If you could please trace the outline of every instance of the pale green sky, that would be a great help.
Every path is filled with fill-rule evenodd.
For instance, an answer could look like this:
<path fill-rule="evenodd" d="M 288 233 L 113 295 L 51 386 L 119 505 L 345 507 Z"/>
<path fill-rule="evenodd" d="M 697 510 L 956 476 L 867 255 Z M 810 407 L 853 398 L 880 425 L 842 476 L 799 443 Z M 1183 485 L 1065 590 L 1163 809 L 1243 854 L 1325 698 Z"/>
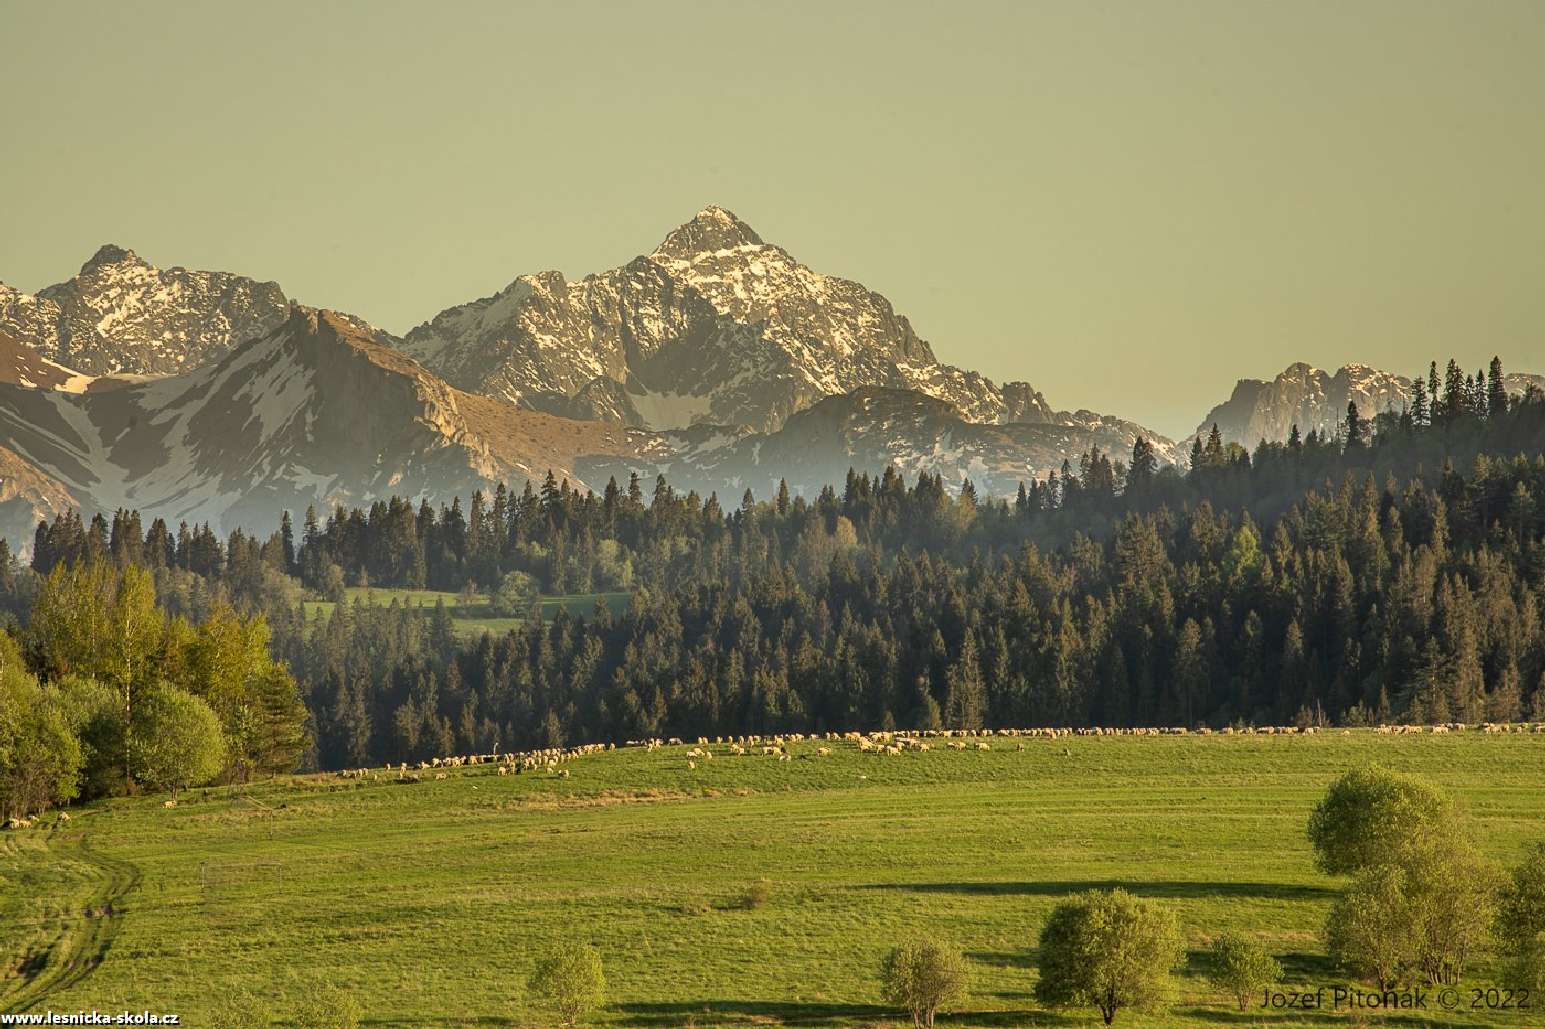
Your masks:
<path fill-rule="evenodd" d="M 279 281 L 297 300 L 349 310 L 398 333 L 453 303 L 494 292 L 518 274 L 554 267 L 573 277 L 624 263 L 709 202 L 726 206 L 812 267 L 857 279 L 889 296 L 947 361 L 1034 383 L 1054 405 L 1111 411 L 1180 435 L 1243 376 L 1268 377 L 1294 359 L 1331 367 L 1355 360 L 1407 372 L 1454 352 L 1471 368 L 1498 351 L 1510 368 L 1545 371 L 1545 1 L 1451 2 L 806 3 L 70 3 L 0 1 L 0 191 L 0 279 L 29 290 L 69 276 L 105 240 L 131 247 L 158 264 L 227 269 Z"/>

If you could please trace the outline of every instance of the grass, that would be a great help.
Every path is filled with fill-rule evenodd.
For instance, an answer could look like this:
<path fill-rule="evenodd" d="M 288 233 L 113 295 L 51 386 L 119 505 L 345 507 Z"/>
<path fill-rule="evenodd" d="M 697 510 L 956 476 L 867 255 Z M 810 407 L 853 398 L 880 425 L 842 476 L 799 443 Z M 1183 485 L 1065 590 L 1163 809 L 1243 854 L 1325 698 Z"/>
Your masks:
<path fill-rule="evenodd" d="M 568 780 L 540 774 L 500 777 L 481 765 L 411 785 L 320 777 L 193 792 L 169 810 L 156 797 L 108 801 L 76 811 L 69 823 L 0 835 L 0 924 L 10 925 L 10 979 L 0 980 L 0 1012 L 24 994 L 35 1010 L 128 1009 L 179 1012 L 187 1025 L 231 1024 L 224 998 L 259 994 L 274 1012 L 291 1015 L 326 983 L 352 994 L 370 1025 L 552 1025 L 525 1001 L 523 985 L 541 947 L 562 936 L 592 942 L 605 960 L 608 1004 L 594 1021 L 613 1026 L 903 1025 L 878 999 L 877 967 L 894 940 L 921 927 L 958 943 L 972 972 L 969 999 L 942 1026 L 1092 1025 L 1092 1012 L 1045 1012 L 1034 1005 L 1035 940 L 1050 908 L 1070 892 L 1120 884 L 1177 912 L 1191 953 L 1172 1006 L 1157 1016 L 1122 1014 L 1117 1025 L 1348 1024 L 1344 1014 L 1244 1013 L 1207 989 L 1199 956 L 1215 933 L 1234 928 L 1255 937 L 1284 964 L 1288 983 L 1315 986 L 1345 982 L 1326 960 L 1318 934 L 1339 883 L 1315 872 L 1303 832 L 1309 809 L 1335 774 L 1371 759 L 1432 778 L 1459 798 L 1486 853 L 1508 863 L 1545 832 L 1545 736 L 1384 736 L 1361 732 L 1304 737 L 1081 738 L 995 742 L 995 750 L 871 756 L 843 744 L 827 759 L 800 743 L 791 762 L 724 752 L 689 769 L 684 748 L 620 750 L 575 760 Z M 1426 1015 L 1390 1025 L 1541 1025 L 1539 1011 Z M 69 962 L 88 971 L 39 994 L 35 984 Z M 107 907 L 108 930 L 86 931 L 84 910 Z M 1486 956 L 1471 977 L 1483 985 L 1495 966 Z"/>
<path fill-rule="evenodd" d="M 487 597 L 479 595 L 470 603 L 464 604 L 460 593 L 387 587 L 351 587 L 346 589 L 346 603 L 351 604 L 360 601 L 366 604 L 385 607 L 395 602 L 400 605 L 432 611 L 439 601 L 445 604 L 456 632 L 461 636 L 476 636 L 486 631 L 498 635 L 525 624 L 524 617 L 503 617 L 492 614 Z M 614 613 L 625 610 L 631 595 L 626 592 L 593 593 L 546 596 L 541 598 L 542 617 L 550 621 L 561 607 L 576 615 L 590 615 L 597 601 L 605 602 Z M 303 603 L 307 619 L 330 615 L 336 606 L 335 602 L 312 600 Z"/>

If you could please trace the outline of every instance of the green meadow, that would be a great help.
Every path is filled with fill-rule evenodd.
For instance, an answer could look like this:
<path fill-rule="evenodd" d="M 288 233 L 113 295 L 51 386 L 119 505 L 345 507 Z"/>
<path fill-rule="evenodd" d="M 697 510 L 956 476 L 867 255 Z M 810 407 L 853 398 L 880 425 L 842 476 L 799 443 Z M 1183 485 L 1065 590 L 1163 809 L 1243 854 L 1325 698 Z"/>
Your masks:
<path fill-rule="evenodd" d="M 504 617 L 493 615 L 486 596 L 476 595 L 469 604 L 459 593 L 401 588 L 351 587 L 346 590 L 346 603 L 352 605 L 357 601 L 369 605 L 385 607 L 394 603 L 405 607 L 432 611 L 438 602 L 443 602 L 458 636 L 475 636 L 485 632 L 500 634 L 524 624 L 524 617 Z M 550 621 L 561 608 L 575 615 L 590 616 L 598 602 L 604 603 L 615 613 L 626 609 L 631 595 L 626 592 L 593 593 L 543 596 L 540 600 L 543 618 Z M 330 615 L 337 605 L 332 601 L 308 600 L 303 603 L 307 619 Z"/>
<path fill-rule="evenodd" d="M 970 996 L 940 1024 L 977 1027 L 1095 1025 L 1094 1011 L 1043 1011 L 1033 1001 L 1037 937 L 1050 908 L 1070 893 L 1117 884 L 1175 910 L 1191 952 L 1169 1009 L 1153 1016 L 1122 1012 L 1116 1025 L 1357 1024 L 1343 1013 L 1239 1012 L 1201 977 L 1201 951 L 1218 931 L 1244 930 L 1281 960 L 1287 984 L 1312 988 L 1346 983 L 1325 957 L 1319 933 L 1339 883 L 1315 871 L 1303 829 L 1310 809 L 1336 774 L 1371 760 L 1431 778 L 1455 795 L 1483 851 L 1508 864 L 1545 831 L 1545 735 L 1388 737 L 1361 731 L 1294 737 L 1083 737 L 992 741 L 993 750 L 866 755 L 844 742 L 823 758 L 814 742 L 792 744 L 793 760 L 731 755 L 723 745 L 690 768 L 685 746 L 618 750 L 574 759 L 567 778 L 545 772 L 502 776 L 484 764 L 415 783 L 320 776 L 187 793 L 170 810 L 159 796 L 105 801 L 0 836 L 0 1011 L 150 1010 L 180 1013 L 184 1025 L 234 1025 L 229 999 L 253 993 L 282 1019 L 324 984 L 354 995 L 368 1025 L 554 1025 L 525 995 L 524 984 L 539 950 L 560 937 L 593 943 L 605 961 L 607 1001 L 592 1023 L 616 1026 L 900 1026 L 910 1021 L 880 1001 L 876 969 L 895 940 L 919 928 L 957 943 L 970 965 Z M 1386 1025 L 1545 1025 L 1545 1011 L 1468 1011 L 1388 1017 Z M 1482 955 L 1462 988 L 1487 985 L 1497 961 Z"/>

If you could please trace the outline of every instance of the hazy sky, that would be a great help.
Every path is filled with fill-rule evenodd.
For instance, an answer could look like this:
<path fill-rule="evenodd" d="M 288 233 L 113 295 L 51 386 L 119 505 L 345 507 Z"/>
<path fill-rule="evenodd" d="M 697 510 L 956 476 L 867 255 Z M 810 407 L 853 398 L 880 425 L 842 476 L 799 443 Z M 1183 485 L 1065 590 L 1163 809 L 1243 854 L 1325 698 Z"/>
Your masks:
<path fill-rule="evenodd" d="M 1239 377 L 1269 377 L 1295 359 L 1331 368 L 1353 360 L 1410 372 L 1453 352 L 1471 369 L 1497 351 L 1511 368 L 1545 370 L 1545 1 L 970 3 L 421 3 L 0 3 L 0 97 L 1 280 L 30 290 L 67 277 L 105 240 L 131 247 L 156 264 L 226 269 L 277 281 L 298 300 L 348 310 L 399 333 L 453 303 L 492 293 L 520 273 L 556 268 L 573 277 L 624 263 L 709 202 L 724 205 L 815 269 L 856 279 L 890 297 L 944 360 L 1036 385 L 1055 406 L 1109 410 L 1173 434 L 1187 433 Z"/>

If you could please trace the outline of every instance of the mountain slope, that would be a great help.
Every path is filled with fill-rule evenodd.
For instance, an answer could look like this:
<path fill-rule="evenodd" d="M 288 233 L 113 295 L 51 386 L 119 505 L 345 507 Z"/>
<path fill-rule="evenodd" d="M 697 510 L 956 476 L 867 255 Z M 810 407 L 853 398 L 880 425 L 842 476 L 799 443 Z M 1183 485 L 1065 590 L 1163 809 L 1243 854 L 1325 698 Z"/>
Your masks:
<path fill-rule="evenodd" d="M 148 518 L 210 522 L 227 527 L 272 524 L 282 509 L 300 511 L 310 504 L 359 503 L 391 494 L 445 498 L 500 481 L 543 476 L 548 468 L 568 475 L 574 454 L 628 452 L 644 444 L 623 427 L 572 422 L 463 393 L 447 385 L 350 318 L 299 307 L 274 331 L 189 374 L 78 395 L 0 385 L 0 437 L 26 462 L 51 477 L 89 509 L 138 508 Z"/>
<path fill-rule="evenodd" d="M 644 452 L 655 461 L 611 457 L 583 457 L 576 468 L 587 482 L 630 473 L 664 473 L 677 488 L 713 491 L 733 501 L 745 487 L 766 498 L 784 478 L 794 491 L 813 495 L 824 486 L 842 484 L 849 469 L 876 474 L 891 466 L 912 480 L 921 472 L 941 475 L 951 489 L 969 477 L 983 495 L 1011 496 L 1028 479 L 1041 478 L 1094 447 L 1124 461 L 1138 435 L 1145 435 L 1167 456 L 1175 445 L 1130 423 L 1085 412 L 1077 424 L 1032 423 L 985 424 L 968 420 L 954 405 L 916 391 L 868 387 L 822 400 L 790 417 L 775 433 L 741 433 L 703 426 L 663 434 L 669 452 Z"/>
<path fill-rule="evenodd" d="M 571 283 L 555 272 L 520 277 L 497 295 L 449 309 L 406 335 L 403 349 L 454 384 L 528 407 L 667 430 L 695 424 L 739 425 L 768 432 L 821 398 L 867 387 L 913 389 L 948 402 L 977 422 L 1053 422 L 1060 416 L 1025 382 L 999 386 L 975 373 L 944 365 L 886 298 L 854 282 L 813 272 L 723 208 L 708 207 L 668 236 L 655 251 L 616 269 Z"/>
<path fill-rule="evenodd" d="M 0 383 L 7 383 L 29 388 L 56 389 L 68 392 L 80 392 L 87 388 L 93 380 L 90 376 L 83 375 L 46 358 L 35 349 L 17 340 L 4 330 L 0 330 Z"/>
<path fill-rule="evenodd" d="M 0 446 L 0 537 L 11 542 L 14 552 L 21 552 L 30 544 L 35 527 L 40 519 L 52 519 L 68 510 L 79 506 L 79 502 L 65 485 L 9 448 Z"/>
<path fill-rule="evenodd" d="M 160 270 L 124 248 L 106 244 L 83 266 L 77 276 L 29 295 L 0 283 L 0 329 L 48 358 L 85 373 L 170 374 L 190 370 L 236 345 L 271 331 L 287 317 L 290 303 L 278 285 L 224 272 L 194 271 L 178 267 Z"/>
<path fill-rule="evenodd" d="M 1286 441 L 1295 423 L 1301 433 L 1334 434 L 1345 421 L 1348 403 L 1355 402 L 1362 417 L 1370 420 L 1379 413 L 1402 410 L 1410 402 L 1412 379 L 1354 362 L 1329 373 L 1301 362 L 1291 365 L 1269 382 L 1246 378 L 1238 381 L 1229 400 L 1213 408 L 1198 426 L 1197 435 L 1205 436 L 1215 422 L 1225 442 L 1237 442 L 1250 448 L 1263 439 L 1272 442 Z M 1530 387 L 1545 388 L 1545 376 L 1525 373 L 1504 374 L 1504 385 L 1510 394 L 1517 396 Z"/>

